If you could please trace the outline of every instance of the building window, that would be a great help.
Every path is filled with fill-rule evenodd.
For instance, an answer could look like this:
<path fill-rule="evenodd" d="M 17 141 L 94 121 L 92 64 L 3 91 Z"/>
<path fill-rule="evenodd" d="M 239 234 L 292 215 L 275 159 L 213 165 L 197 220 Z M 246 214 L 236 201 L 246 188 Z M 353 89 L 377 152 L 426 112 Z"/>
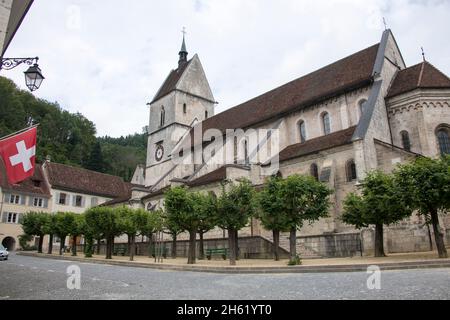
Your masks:
<path fill-rule="evenodd" d="M 82 207 L 83 205 L 83 197 L 78 195 L 76 196 L 75 197 L 75 204 L 73 204 L 77 207 Z"/>
<path fill-rule="evenodd" d="M 364 114 L 367 108 L 367 100 L 364 99 L 362 100 L 357 104 L 359 104 L 359 108 L 361 116 Z"/>
<path fill-rule="evenodd" d="M 42 207 L 40 208 L 44 207 L 44 199 L 42 198 L 33 198 L 33 206 L 36 207 Z"/>
<path fill-rule="evenodd" d="M 208 111 L 205 111 L 205 119 L 208 119 Z"/>
<path fill-rule="evenodd" d="M 60 193 L 58 203 L 60 205 L 66 205 L 67 194 L 63 193 Z"/>
<path fill-rule="evenodd" d="M 160 118 L 160 127 L 163 127 L 165 123 L 165 110 L 164 106 L 162 106 Z"/>
<path fill-rule="evenodd" d="M 328 113 L 326 111 L 322 116 L 322 121 L 324 134 L 327 135 L 331 133 L 330 117 Z"/>
<path fill-rule="evenodd" d="M 301 120 L 298 125 L 299 128 L 300 142 L 303 143 L 306 141 L 306 126 L 304 121 L 302 120 Z"/>
<path fill-rule="evenodd" d="M 245 165 L 249 165 L 249 157 L 248 142 L 246 139 L 244 142 L 244 155 Z"/>
<path fill-rule="evenodd" d="M 4 213 L 7 214 L 7 220 L 6 222 L 11 224 L 15 224 L 19 223 L 19 214 L 15 213 Z"/>
<path fill-rule="evenodd" d="M 92 197 L 91 200 L 91 207 L 94 207 L 98 205 L 98 198 L 96 197 Z"/>
<path fill-rule="evenodd" d="M 317 180 L 319 180 L 319 172 L 317 164 L 313 163 L 310 167 L 310 175 L 316 179 Z"/>
<path fill-rule="evenodd" d="M 183 107 L 183 113 L 186 114 L 187 112 L 187 106 L 184 102 Z"/>
<path fill-rule="evenodd" d="M 450 129 L 446 127 L 441 127 L 443 128 L 439 128 L 437 132 L 437 136 L 439 147 L 439 148 L 441 155 L 443 155 L 450 154 L 450 142 L 449 133 Z"/>
<path fill-rule="evenodd" d="M 351 182 L 357 179 L 357 176 L 356 165 L 354 161 L 355 160 L 349 160 L 347 163 L 346 167 L 347 181 L 347 182 Z"/>
<path fill-rule="evenodd" d="M 411 151 L 411 145 L 410 141 L 409 134 L 407 131 L 403 131 L 399 134 L 401 134 L 402 143 L 403 147 L 406 151 Z"/>
<path fill-rule="evenodd" d="M 20 204 L 20 196 L 18 195 L 10 195 L 9 203 L 12 204 Z"/>

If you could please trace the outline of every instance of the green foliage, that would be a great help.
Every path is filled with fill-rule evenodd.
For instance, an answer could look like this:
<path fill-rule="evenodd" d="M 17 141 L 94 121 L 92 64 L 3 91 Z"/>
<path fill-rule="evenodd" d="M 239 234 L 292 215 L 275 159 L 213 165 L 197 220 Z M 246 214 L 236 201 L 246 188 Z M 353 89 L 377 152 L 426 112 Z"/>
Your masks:
<path fill-rule="evenodd" d="M 85 216 L 86 223 L 89 225 L 91 232 L 96 235 L 102 235 L 102 237 L 107 238 L 113 236 L 120 235 L 122 230 L 119 216 L 114 208 L 108 207 L 95 207 L 86 211 Z"/>
<path fill-rule="evenodd" d="M 125 137 L 115 138 L 106 137 L 102 138 L 95 138 L 96 130 L 95 125 L 79 113 L 72 114 L 62 109 L 58 104 L 35 98 L 32 94 L 18 89 L 11 80 L 0 77 L 0 137 L 4 136 L 27 127 L 31 122 L 39 123 L 38 134 L 37 161 L 42 163 L 48 154 L 54 162 L 76 166 L 123 177 L 128 182 L 131 178 L 138 163 L 145 163 L 146 149 L 146 134 L 136 134 Z"/>
<path fill-rule="evenodd" d="M 246 226 L 249 222 L 250 217 L 254 215 L 256 211 L 255 194 L 254 188 L 248 180 L 243 180 L 238 184 L 232 184 L 227 192 L 225 184 L 223 187 L 222 193 L 217 201 L 217 215 L 216 220 L 219 227 L 230 230 L 239 230 Z"/>
<path fill-rule="evenodd" d="M 29 246 L 31 245 L 27 244 L 33 240 L 33 236 L 28 234 L 23 234 L 18 237 L 19 240 L 19 244 L 22 250 L 27 251 L 32 251 L 37 250 L 37 247 L 33 245 L 34 246 Z"/>
<path fill-rule="evenodd" d="M 359 229 L 367 227 L 370 225 L 389 225 L 397 222 L 411 215 L 413 211 L 410 205 L 402 200 L 404 192 L 393 176 L 379 171 L 375 171 L 368 174 L 362 183 L 361 197 L 351 192 L 344 201 L 344 211 L 342 219 L 345 223 L 353 225 Z"/>
<path fill-rule="evenodd" d="M 257 197 L 259 206 L 257 216 L 266 230 L 289 231 L 289 217 L 283 197 L 283 182 L 281 178 L 274 176 L 269 178 L 262 191 L 258 193 Z"/>
<path fill-rule="evenodd" d="M 24 215 L 21 223 L 23 230 L 26 235 L 35 236 L 40 236 L 46 233 L 46 227 L 48 223 L 49 215 L 45 213 L 39 212 L 29 212 Z"/>
<path fill-rule="evenodd" d="M 396 179 L 403 189 L 402 195 L 405 201 L 415 209 L 419 210 L 419 214 L 427 215 L 432 211 L 439 211 L 446 213 L 450 207 L 450 156 L 446 156 L 439 159 L 433 159 L 422 157 L 418 158 L 414 161 L 408 164 L 402 165 L 394 172 Z"/>
<path fill-rule="evenodd" d="M 288 262 L 288 266 L 294 266 L 301 265 L 302 263 L 302 261 L 299 255 L 296 255 L 295 258 L 289 260 Z"/>
<path fill-rule="evenodd" d="M 188 231 L 197 230 L 199 224 L 200 216 L 199 212 L 194 209 L 197 196 L 188 192 L 186 188 L 182 187 L 175 187 L 168 190 L 165 194 L 165 210 L 168 223 L 174 226 L 179 230 Z"/>
<path fill-rule="evenodd" d="M 56 233 L 55 233 L 58 237 L 62 239 L 66 237 L 68 235 L 78 235 L 80 234 L 80 230 L 79 230 L 77 214 L 70 212 L 58 212 L 55 216 L 56 220 L 55 229 Z"/>

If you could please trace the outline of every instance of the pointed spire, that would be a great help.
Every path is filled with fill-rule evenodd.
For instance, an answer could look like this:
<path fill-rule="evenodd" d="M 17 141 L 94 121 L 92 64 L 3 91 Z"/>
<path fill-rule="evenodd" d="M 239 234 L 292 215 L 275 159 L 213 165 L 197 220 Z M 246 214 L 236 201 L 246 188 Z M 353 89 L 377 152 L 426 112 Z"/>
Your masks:
<path fill-rule="evenodd" d="M 186 48 L 185 37 L 186 32 L 184 26 L 182 31 L 183 35 L 183 39 L 181 49 L 179 53 L 179 61 L 178 63 L 180 68 L 184 63 L 188 62 L 187 61 L 187 59 L 188 53 Z"/>

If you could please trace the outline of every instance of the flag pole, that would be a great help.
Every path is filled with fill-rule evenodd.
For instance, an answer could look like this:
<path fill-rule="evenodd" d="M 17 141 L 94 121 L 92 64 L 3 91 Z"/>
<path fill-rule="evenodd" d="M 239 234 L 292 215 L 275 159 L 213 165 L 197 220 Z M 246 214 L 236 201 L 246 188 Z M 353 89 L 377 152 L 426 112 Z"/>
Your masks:
<path fill-rule="evenodd" d="M 0 142 L 2 140 L 4 140 L 13 136 L 29 130 L 33 128 L 37 127 L 41 124 L 36 124 L 28 127 L 15 132 L 8 135 L 0 138 Z"/>

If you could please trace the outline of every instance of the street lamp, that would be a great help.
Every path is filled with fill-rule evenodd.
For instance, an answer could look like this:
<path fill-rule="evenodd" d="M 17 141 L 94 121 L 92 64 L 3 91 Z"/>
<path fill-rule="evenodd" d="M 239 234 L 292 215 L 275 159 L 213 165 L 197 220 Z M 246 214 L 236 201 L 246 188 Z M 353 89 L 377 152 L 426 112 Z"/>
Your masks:
<path fill-rule="evenodd" d="M 45 79 L 37 63 L 40 58 L 36 57 L 34 58 L 2 58 L 1 61 L 0 69 L 10 70 L 14 68 L 23 63 L 31 66 L 28 70 L 24 72 L 25 76 L 25 80 L 26 84 L 30 91 L 34 91 L 38 89 L 41 85 L 44 79 Z"/>

